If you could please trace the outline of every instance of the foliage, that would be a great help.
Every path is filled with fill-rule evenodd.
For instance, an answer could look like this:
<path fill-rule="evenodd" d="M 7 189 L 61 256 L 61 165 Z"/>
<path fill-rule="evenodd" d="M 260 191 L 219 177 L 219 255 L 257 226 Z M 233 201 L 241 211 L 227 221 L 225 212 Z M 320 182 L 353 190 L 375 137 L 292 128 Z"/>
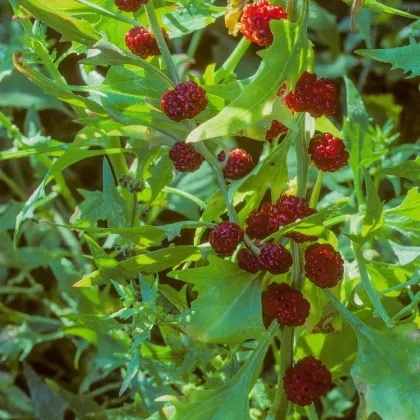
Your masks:
<path fill-rule="evenodd" d="M 321 1 L 272 0 L 288 10 L 289 20 L 270 21 L 274 40 L 270 48 L 258 49 L 244 38 L 235 42 L 244 1 L 151 0 L 132 15 L 118 10 L 112 0 L 12 0 L 0 3 L 0 189 L 0 418 L 177 419 L 337 418 L 418 418 L 420 263 L 419 133 L 413 127 L 404 138 L 404 105 L 393 96 L 388 86 L 411 86 L 417 96 L 420 73 L 419 18 L 400 2 L 342 0 L 353 7 L 344 16 L 333 6 Z M 218 222 L 229 219 L 245 228 L 248 215 L 266 201 L 275 202 L 283 194 L 303 196 L 318 213 L 284 226 L 263 240 L 283 244 L 293 255 L 294 265 L 287 274 L 249 273 L 237 266 L 237 252 L 224 259 L 215 254 L 208 242 L 208 233 Z M 334 388 L 317 403 L 305 408 L 286 403 L 281 377 L 294 361 L 309 355 L 319 358 L 332 373 Z M 331 117 L 314 118 L 288 109 L 278 90 L 292 91 L 305 70 L 334 79 L 344 105 Z M 344 279 L 331 290 L 319 289 L 304 276 L 304 252 L 309 243 L 299 244 L 288 238 L 291 232 L 314 236 L 338 250 L 345 261 Z M 300 290 L 312 306 L 305 324 L 294 329 L 263 321 L 261 294 L 271 282 L 287 282 Z M 180 82 L 193 80 L 207 91 L 208 107 L 194 120 L 174 122 L 159 109 L 162 95 Z M 322 173 L 311 165 L 306 145 L 315 132 L 328 132 L 345 141 L 350 165 L 335 173 Z M 254 157 L 254 169 L 240 180 L 226 182 L 217 153 L 238 147 L 246 148 Z M 133 25 L 147 26 L 156 37 L 162 56 L 143 59 L 129 52 L 123 37 Z M 196 173 L 175 173 L 168 153 L 177 140 L 191 143 L 206 160 Z M 269 143 L 264 137 L 274 118 L 288 127 L 288 134 Z M 167 29 L 173 54 L 165 45 L 160 27 Z M 255 252 L 258 244 L 245 237 L 245 244 Z M 378 79 L 383 85 L 376 91 L 369 84 Z"/>

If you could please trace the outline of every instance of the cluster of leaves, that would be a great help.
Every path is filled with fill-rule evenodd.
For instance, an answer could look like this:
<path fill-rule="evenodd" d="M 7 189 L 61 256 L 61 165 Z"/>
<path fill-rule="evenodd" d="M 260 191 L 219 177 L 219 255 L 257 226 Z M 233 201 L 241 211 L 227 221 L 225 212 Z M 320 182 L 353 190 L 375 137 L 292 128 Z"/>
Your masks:
<path fill-rule="evenodd" d="M 388 95 L 363 96 L 347 74 L 361 62 L 360 89 L 373 63 L 350 53 L 391 64 L 412 78 L 420 76 L 418 21 L 404 28 L 394 39 L 385 40 L 386 48 L 379 49 L 375 27 L 389 24 L 394 15 L 416 20 L 416 16 L 371 0 L 366 0 L 361 10 L 352 10 L 356 33 L 350 33 L 350 17 L 341 21 L 314 1 L 302 1 L 300 20 L 272 22 L 273 46 L 258 53 L 258 70 L 240 79 L 239 57 L 250 46 L 243 41 L 224 65 L 209 64 L 201 75 L 190 70 L 202 32 L 224 14 L 227 8 L 209 0 L 149 0 L 158 21 L 179 48 L 182 37 L 192 34 L 191 49 L 172 56 L 177 72 L 186 80 L 195 80 L 206 89 L 210 105 L 197 117 L 198 127 L 169 120 L 158 108 L 163 93 L 173 86 L 170 69 L 162 56 L 144 60 L 128 52 L 123 39 L 134 21 L 147 26 L 149 22 L 144 6 L 130 18 L 116 9 L 113 0 L 9 0 L 17 20 L 3 23 L 10 35 L 8 44 L 0 44 L 1 125 L 9 143 L 0 154 L 0 161 L 8 163 L 12 176 L 0 170 L 0 177 L 18 199 L 0 204 L 0 323 L 0 356 L 5 364 L 0 373 L 0 418 L 9 419 L 32 416 L 62 419 L 67 409 L 79 418 L 222 419 L 275 418 L 271 408 L 276 405 L 276 365 L 281 365 L 277 325 L 264 329 L 261 310 L 261 289 L 271 282 L 288 281 L 290 276 L 253 275 L 240 269 L 234 259 L 217 258 L 206 241 L 206 231 L 236 208 L 240 224 L 265 199 L 276 200 L 285 190 L 294 191 L 295 178 L 307 177 L 313 197 L 321 193 L 317 214 L 280 230 L 273 237 L 281 241 L 289 230 L 314 235 L 338 248 L 346 263 L 345 279 L 328 294 L 305 280 L 302 291 L 311 303 L 311 313 L 304 326 L 296 329 L 295 360 L 311 354 L 323 361 L 333 374 L 334 388 L 317 407 L 323 418 L 343 417 L 358 404 L 361 419 L 375 413 L 384 418 L 416 418 L 419 396 L 419 333 L 420 193 L 415 184 L 420 178 L 419 144 L 398 144 L 399 108 Z M 167 152 L 176 141 L 202 142 L 214 153 L 234 144 L 238 138 L 260 146 L 259 161 L 249 175 L 226 186 L 206 162 L 195 174 L 175 174 Z M 276 96 L 284 81 L 293 87 L 304 70 L 312 67 L 320 77 L 345 78 L 345 119 L 312 118 L 291 113 Z M 345 141 L 350 154 L 349 166 L 336 173 L 324 174 L 322 186 L 315 184 L 316 171 L 294 146 L 309 139 L 315 131 L 330 132 Z M 56 109 L 78 124 L 78 133 L 69 143 L 44 135 L 38 112 L 45 109 Z M 73 184 L 71 166 L 102 159 L 102 189 L 92 191 Z M 59 66 L 76 55 L 82 84 L 78 87 L 65 81 Z M 269 146 L 264 136 L 274 118 L 290 128 L 283 142 Z M 9 116 L 11 107 L 28 109 L 22 129 L 13 124 Z M 387 121 L 380 125 L 368 115 L 369 103 L 380 109 Z M 233 30 L 238 2 L 230 1 L 226 22 Z M 313 406 L 308 413 L 294 406 L 295 416 L 316 416 Z M 47 26 L 61 35 L 56 45 L 47 34 Z M 324 49 L 315 58 L 312 41 Z M 24 375 L 30 396 L 19 386 Z M 344 50 L 340 45 L 340 31 L 345 35 Z M 175 221 L 166 223 L 168 209 Z M 21 170 L 29 159 L 30 169 Z"/>

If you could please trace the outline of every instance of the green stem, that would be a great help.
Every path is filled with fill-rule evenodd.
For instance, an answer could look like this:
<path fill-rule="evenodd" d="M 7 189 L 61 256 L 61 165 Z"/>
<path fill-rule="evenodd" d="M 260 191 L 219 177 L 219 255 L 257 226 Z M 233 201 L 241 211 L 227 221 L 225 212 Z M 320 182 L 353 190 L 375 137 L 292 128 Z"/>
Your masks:
<path fill-rule="evenodd" d="M 288 20 L 292 22 L 293 22 L 297 19 L 296 18 L 297 0 L 288 0 L 287 3 L 286 10 L 288 14 Z"/>
<path fill-rule="evenodd" d="M 300 118 L 299 124 L 300 126 L 299 132 L 295 139 L 295 150 L 297 162 L 297 190 L 296 195 L 305 198 L 307 187 L 307 181 L 309 169 L 309 160 L 307 150 L 306 134 L 305 121 L 305 113 Z"/>
<path fill-rule="evenodd" d="M 166 186 L 167 187 L 164 187 L 162 191 L 168 193 L 177 195 L 185 198 L 193 202 L 199 206 L 203 210 L 207 208 L 207 204 L 203 201 L 191 194 L 181 190 L 174 188 Z"/>
<path fill-rule="evenodd" d="M 170 76 L 175 85 L 178 85 L 181 81 L 180 77 L 174 63 L 158 22 L 154 7 L 153 0 L 149 0 L 145 6 L 145 10 L 154 36 L 155 36 L 157 42 L 161 53 L 167 66 Z"/>
<path fill-rule="evenodd" d="M 195 55 L 197 49 L 201 40 L 204 30 L 202 29 L 193 33 L 193 35 L 191 39 L 191 41 L 188 47 L 187 54 L 188 57 L 193 58 Z"/>
<path fill-rule="evenodd" d="M 223 80 L 227 76 L 233 72 L 252 43 L 243 37 L 237 45 L 231 54 L 220 68 L 216 71 L 214 76 L 214 80 L 216 84 Z"/>
<path fill-rule="evenodd" d="M 311 196 L 310 200 L 309 207 L 314 208 L 316 209 L 319 199 L 319 197 L 322 186 L 323 171 L 319 170 L 318 173 L 316 182 L 313 190 Z"/>
<path fill-rule="evenodd" d="M 277 386 L 274 402 L 272 407 L 267 417 L 267 420 L 281 420 L 286 419 L 289 405 L 287 397 L 283 389 L 283 377 L 285 376 L 287 369 L 293 364 L 293 351 L 294 329 L 289 327 L 284 327 L 281 331 L 281 356 L 280 371 L 278 375 Z"/>
<path fill-rule="evenodd" d="M 402 309 L 395 315 L 392 318 L 392 322 L 397 322 L 399 319 L 400 318 L 408 312 L 409 312 L 416 309 L 420 301 L 420 292 L 418 292 L 414 297 L 414 298 L 410 304 Z"/>
<path fill-rule="evenodd" d="M 325 227 L 329 228 L 330 227 L 334 226 L 340 223 L 350 221 L 352 217 L 351 215 L 342 215 L 335 217 L 328 220 L 323 223 Z"/>
<path fill-rule="evenodd" d="M 309 420 L 318 420 L 318 417 L 315 406 L 313 403 L 308 406 L 307 407 L 307 412 Z"/>
<path fill-rule="evenodd" d="M 379 297 L 370 280 L 363 255 L 360 250 L 355 253 L 360 275 L 361 282 L 374 306 L 377 313 L 382 319 L 388 328 L 392 328 L 392 323 L 390 318 L 386 312 Z"/>

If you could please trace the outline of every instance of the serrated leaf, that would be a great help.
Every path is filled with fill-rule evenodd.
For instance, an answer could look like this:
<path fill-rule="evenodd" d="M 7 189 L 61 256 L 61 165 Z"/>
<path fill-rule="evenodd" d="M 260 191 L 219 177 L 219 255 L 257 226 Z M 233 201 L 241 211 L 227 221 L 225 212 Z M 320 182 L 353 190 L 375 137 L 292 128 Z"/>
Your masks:
<path fill-rule="evenodd" d="M 261 367 L 262 362 L 268 347 L 271 341 L 273 333 L 277 328 L 274 322 L 269 331 L 269 337 L 259 343 L 257 347 L 249 358 L 236 375 L 224 385 L 219 388 L 193 392 L 189 402 L 182 403 L 170 397 L 161 397 L 160 400 L 169 400 L 176 406 L 176 414 L 170 419 L 175 420 L 208 420 L 225 419 L 246 420 L 250 420 L 249 405 L 249 393 Z"/>
<path fill-rule="evenodd" d="M 51 8 L 48 0 L 16 0 L 18 4 L 19 4 L 44 23 L 62 34 L 62 41 L 75 41 L 87 45 L 92 45 L 100 39 L 100 35 L 95 31 L 87 21 L 73 18 L 53 8 Z"/>
<path fill-rule="evenodd" d="M 201 341 L 209 343 L 238 344 L 247 339 L 264 337 L 266 333 L 262 322 L 260 280 L 255 276 L 240 269 L 236 264 L 209 254 L 209 266 L 177 271 L 169 273 L 169 277 L 184 281 L 195 285 L 195 289 L 199 294 L 197 299 L 191 305 L 192 313 L 190 322 L 186 328 L 187 334 Z"/>
<path fill-rule="evenodd" d="M 239 95 L 215 117 L 202 124 L 187 137 L 187 142 L 195 142 L 236 133 L 256 123 L 271 113 L 272 105 L 281 85 L 287 78 L 290 84 L 294 86 L 298 78 L 307 67 L 309 61 L 310 49 L 306 33 L 308 13 L 308 2 L 305 0 L 299 22 L 293 24 L 287 20 L 271 20 L 270 25 L 274 38 L 272 46 L 259 53 L 263 60 L 257 72 Z"/>
<path fill-rule="evenodd" d="M 356 54 L 378 61 L 392 64 L 391 70 L 401 69 L 407 74 L 406 78 L 412 78 L 420 76 L 420 44 L 411 36 L 409 45 L 401 47 L 386 49 L 378 49 L 362 50 L 360 49 L 355 51 Z"/>
<path fill-rule="evenodd" d="M 216 19 L 224 14 L 225 8 L 212 5 L 211 2 L 207 2 L 202 0 L 181 0 L 177 2 L 179 7 L 172 13 L 163 14 L 162 20 L 163 24 L 169 29 L 169 35 L 171 39 L 183 36 L 201 29 L 204 28 L 215 21 Z"/>
<path fill-rule="evenodd" d="M 140 272 L 146 274 L 150 274 L 162 271 L 187 261 L 196 261 L 200 260 L 202 256 L 200 248 L 192 246 L 178 246 L 176 247 L 171 247 L 148 253 L 142 254 L 119 263 L 116 267 L 119 271 L 121 269 L 122 275 L 127 279 L 134 277 Z M 95 271 L 76 283 L 73 287 L 90 287 L 94 285 L 106 284 L 110 280 L 103 277 L 99 271 Z"/>
<path fill-rule="evenodd" d="M 412 181 L 420 181 L 420 156 L 414 160 L 410 160 L 394 167 L 390 168 L 383 169 L 383 173 L 390 175 L 406 178 Z"/>
<path fill-rule="evenodd" d="M 380 331 L 365 327 L 355 330 L 358 337 L 358 355 L 351 371 L 351 375 L 358 390 L 361 402 L 360 408 L 363 418 L 367 418 L 370 414 L 375 413 L 384 419 L 418 418 L 418 401 L 420 401 L 420 390 L 417 385 L 420 381 L 420 332 L 415 324 L 407 324 L 395 327 L 387 331 Z"/>

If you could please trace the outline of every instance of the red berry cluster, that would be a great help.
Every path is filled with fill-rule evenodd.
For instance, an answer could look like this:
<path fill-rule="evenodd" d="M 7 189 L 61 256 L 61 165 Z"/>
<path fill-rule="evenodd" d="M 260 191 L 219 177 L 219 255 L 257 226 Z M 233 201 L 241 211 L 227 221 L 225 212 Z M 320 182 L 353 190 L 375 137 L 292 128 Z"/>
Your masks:
<path fill-rule="evenodd" d="M 288 128 L 277 120 L 273 120 L 271 126 L 269 130 L 267 130 L 265 138 L 268 142 L 279 136 L 285 134 L 287 134 L 288 130 Z"/>
<path fill-rule="evenodd" d="M 158 56 L 161 54 L 157 42 L 155 38 L 146 28 L 137 26 L 131 29 L 126 35 L 125 39 L 126 45 L 132 53 L 144 59 L 146 59 L 151 56 Z M 162 33 L 167 43 L 169 42 L 169 38 L 164 28 L 161 28 Z"/>
<path fill-rule="evenodd" d="M 317 118 L 323 116 L 330 116 L 335 112 L 337 105 L 337 93 L 335 85 L 330 80 L 322 78 L 318 80 L 316 75 L 305 71 L 298 81 L 294 92 L 287 95 L 285 99 L 285 104 L 292 110 L 296 112 L 307 112 L 313 117 Z"/>
<path fill-rule="evenodd" d="M 310 304 L 300 291 L 292 289 L 287 283 L 273 283 L 268 286 L 267 290 L 262 293 L 262 306 L 264 322 L 267 328 L 273 320 L 276 319 L 280 325 L 291 326 L 298 326 L 303 325 L 310 312 Z"/>
<path fill-rule="evenodd" d="M 323 288 L 330 288 L 335 287 L 342 278 L 344 273 L 344 262 L 340 254 L 334 250 L 334 248 L 329 244 L 323 244 L 315 243 L 308 247 L 305 252 L 305 266 L 306 276 L 317 286 Z"/>
<path fill-rule="evenodd" d="M 301 406 L 305 406 L 310 404 L 321 396 L 326 394 L 332 388 L 332 377 L 331 373 L 321 361 L 316 359 L 312 356 L 308 356 L 298 361 L 294 367 L 288 369 L 283 379 L 284 390 L 289 400 L 294 403 Z"/>
<path fill-rule="evenodd" d="M 309 142 L 308 152 L 315 166 L 320 170 L 327 172 L 333 172 L 337 171 L 343 167 L 346 166 L 349 158 L 349 154 L 345 148 L 344 142 L 341 140 L 328 133 L 315 135 Z"/>
<path fill-rule="evenodd" d="M 204 160 L 203 156 L 196 151 L 192 145 L 182 142 L 177 142 L 171 149 L 169 153 L 169 157 L 173 162 L 176 169 L 180 172 L 194 172 L 199 169 L 201 165 Z"/>
<path fill-rule="evenodd" d="M 202 112 L 207 107 L 208 101 L 206 95 L 206 91 L 197 85 L 197 83 L 193 81 L 180 83 L 172 90 L 166 92 L 163 96 L 160 105 L 163 112 L 171 119 L 178 122 L 187 119 L 192 119 Z"/>
<path fill-rule="evenodd" d="M 299 219 L 303 219 L 316 213 L 315 209 L 311 208 L 303 198 L 284 195 L 273 204 L 269 203 L 264 203 L 260 210 L 256 210 L 252 211 L 246 220 L 247 226 L 246 233 L 252 238 L 262 239 L 279 230 L 280 227 L 288 225 Z M 285 235 L 299 243 L 316 240 L 316 237 L 294 232 L 290 232 Z"/>
<path fill-rule="evenodd" d="M 254 166 L 252 156 L 242 149 L 234 149 L 230 151 L 226 164 L 223 169 L 224 177 L 231 180 L 238 180 L 244 177 L 249 174 L 252 170 Z M 218 154 L 218 159 L 220 162 L 224 162 L 226 158 L 224 150 Z"/>
<path fill-rule="evenodd" d="M 147 0 L 114 0 L 115 5 L 117 6 L 119 10 L 127 12 L 135 12 L 139 10 L 141 6 L 141 5 L 145 4 L 149 1 Z"/>
<path fill-rule="evenodd" d="M 240 21 L 241 25 L 240 29 L 246 39 L 261 46 L 269 47 L 273 41 L 273 35 L 269 23 L 272 20 L 287 19 L 287 14 L 282 6 L 274 6 L 266 0 L 260 0 L 245 7 L 245 8 Z"/>
<path fill-rule="evenodd" d="M 228 221 L 224 221 L 217 225 L 215 229 L 210 233 L 209 241 L 211 246 L 219 256 L 226 257 L 231 256 L 235 251 L 239 244 L 243 241 L 244 237 L 244 232 L 238 224 Z"/>

